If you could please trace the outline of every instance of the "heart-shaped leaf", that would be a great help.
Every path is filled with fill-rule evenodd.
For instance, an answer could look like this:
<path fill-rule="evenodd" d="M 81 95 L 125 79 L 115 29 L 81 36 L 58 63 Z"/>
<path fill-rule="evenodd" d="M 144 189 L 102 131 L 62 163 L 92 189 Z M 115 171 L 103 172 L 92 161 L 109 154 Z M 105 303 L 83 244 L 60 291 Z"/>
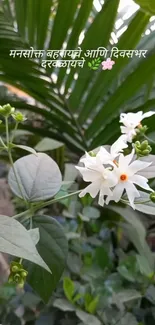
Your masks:
<path fill-rule="evenodd" d="M 54 196 L 59 190 L 61 186 L 62 181 L 62 177 L 58 166 L 53 159 L 44 153 L 38 153 L 37 156 L 32 154 L 21 158 L 17 160 L 14 164 L 14 171 L 12 167 L 9 172 L 8 181 L 11 189 L 15 195 L 28 201 L 32 202 L 44 200 L 48 199 Z M 15 169 L 17 178 L 14 173 Z"/>
<path fill-rule="evenodd" d="M 14 256 L 29 260 L 30 261 L 39 265 L 43 268 L 50 272 L 51 272 L 49 268 L 39 254 L 36 248 L 33 240 L 29 231 L 27 231 L 25 227 L 24 227 L 16 220 L 10 217 L 1 215 L 0 218 L 0 251 Z"/>
<path fill-rule="evenodd" d="M 27 264 L 26 268 L 28 268 L 28 282 L 46 303 L 51 296 L 54 289 L 55 289 L 64 269 L 67 257 L 68 247 L 67 241 L 64 234 L 63 230 L 60 224 L 54 219 L 48 216 L 43 215 L 41 216 L 36 216 L 32 218 L 34 228 L 39 228 L 40 235 L 40 239 L 37 245 L 38 252 L 45 261 L 51 270 L 52 274 L 50 274 L 45 270 L 36 265 L 28 263 Z"/>

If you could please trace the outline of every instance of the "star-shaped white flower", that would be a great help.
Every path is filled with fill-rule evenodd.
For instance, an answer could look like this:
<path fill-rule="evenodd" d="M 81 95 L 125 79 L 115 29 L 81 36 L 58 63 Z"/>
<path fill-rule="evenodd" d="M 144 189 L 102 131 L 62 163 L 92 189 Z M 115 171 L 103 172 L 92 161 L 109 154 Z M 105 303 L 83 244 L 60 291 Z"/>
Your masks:
<path fill-rule="evenodd" d="M 128 145 L 124 142 L 123 137 L 122 135 L 121 137 L 111 145 L 109 151 L 105 148 L 103 147 L 105 146 L 100 147 L 98 154 L 103 164 L 110 164 L 114 162 L 115 160 L 120 154 L 123 150 L 124 149 L 128 147 Z"/>
<path fill-rule="evenodd" d="M 140 111 L 136 113 L 122 113 L 120 116 L 120 123 L 123 123 L 123 126 L 121 126 L 121 131 L 124 135 L 124 140 L 125 138 L 127 142 L 132 142 L 133 137 L 136 135 L 137 131 L 137 127 L 141 125 L 141 121 L 144 119 L 149 117 L 155 114 L 155 112 L 151 111 L 143 114 L 143 113 L 144 112 Z"/>
<path fill-rule="evenodd" d="M 119 158 L 118 163 L 114 168 L 114 171 L 118 181 L 116 186 L 114 188 L 112 197 L 108 197 L 106 201 L 108 205 L 109 201 L 114 200 L 115 202 L 119 202 L 125 190 L 130 203 L 130 204 L 134 210 L 135 209 L 134 200 L 136 197 L 140 197 L 139 191 L 137 189 L 135 185 L 137 185 L 142 188 L 149 191 L 154 191 L 149 187 L 148 183 L 148 179 L 145 177 L 140 175 L 140 171 L 141 171 L 151 165 L 151 163 L 138 160 L 132 161 L 134 154 L 134 149 L 133 149 L 131 154 L 124 156 L 122 153 Z"/>
<path fill-rule="evenodd" d="M 104 197 L 107 196 L 111 196 L 112 194 L 111 188 L 115 186 L 117 183 L 117 178 L 114 171 L 104 167 L 98 153 L 96 157 L 92 157 L 87 153 L 85 158 L 82 158 L 80 161 L 84 163 L 86 167 L 82 167 L 76 166 L 76 167 L 80 172 L 82 175 L 84 181 L 86 182 L 90 182 L 92 184 L 90 184 L 83 190 L 81 192 L 79 196 L 82 197 L 89 193 L 92 198 L 95 198 L 99 193 L 99 202 L 98 200 L 99 205 L 103 206 L 104 204 Z"/>

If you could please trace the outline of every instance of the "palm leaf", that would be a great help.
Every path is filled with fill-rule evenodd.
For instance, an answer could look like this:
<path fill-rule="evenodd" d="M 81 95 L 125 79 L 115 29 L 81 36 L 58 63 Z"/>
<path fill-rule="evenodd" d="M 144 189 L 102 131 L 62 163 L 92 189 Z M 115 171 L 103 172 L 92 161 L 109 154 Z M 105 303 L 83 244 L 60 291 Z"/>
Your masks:
<path fill-rule="evenodd" d="M 153 42 L 154 32 L 140 39 L 149 24 L 150 16 L 139 9 L 128 21 L 128 29 L 124 32 L 115 45 L 120 49 L 127 49 L 144 48 L 149 50 L 147 59 L 134 59 L 130 61 L 127 57 L 118 59 L 112 71 L 92 71 L 86 64 L 83 69 L 74 68 L 68 73 L 66 68 L 48 69 L 42 69 L 40 59 L 10 58 L 9 53 L 11 49 L 27 49 L 32 46 L 36 49 L 54 50 L 63 48 L 74 49 L 80 44 L 82 50 L 93 49 L 103 46 L 111 50 L 112 46 L 111 39 L 111 33 L 116 31 L 115 26 L 116 19 L 121 17 L 121 12 L 118 13 L 119 0 L 113 0 L 105 1 L 101 11 L 97 12 L 93 5 L 93 0 L 69 0 L 64 1 L 46 0 L 46 4 L 40 0 L 16 0 L 12 1 L 4 0 L 0 16 L 0 81 L 8 83 L 26 92 L 35 100 L 35 104 L 30 105 L 22 101 L 16 101 L 12 103 L 15 107 L 33 112 L 43 117 L 46 127 L 42 130 L 33 127 L 32 123 L 24 127 L 36 133 L 63 141 L 74 152 L 78 154 L 84 150 L 88 150 L 92 147 L 112 140 L 117 133 L 113 126 L 117 124 L 120 110 L 126 110 L 133 101 L 134 96 L 142 97 L 140 92 L 144 84 L 154 80 L 154 59 Z M 57 81 L 53 82 L 52 71 L 57 77 Z M 136 101 L 130 109 L 137 109 Z M 81 33 L 85 36 L 81 42 Z"/>

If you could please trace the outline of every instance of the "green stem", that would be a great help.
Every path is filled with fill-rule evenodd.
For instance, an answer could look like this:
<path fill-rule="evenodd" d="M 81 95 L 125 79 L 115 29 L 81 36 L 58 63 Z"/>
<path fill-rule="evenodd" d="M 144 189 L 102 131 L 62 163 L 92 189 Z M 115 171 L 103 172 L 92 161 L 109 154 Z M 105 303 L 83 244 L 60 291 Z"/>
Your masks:
<path fill-rule="evenodd" d="M 78 194 L 82 191 L 80 190 L 77 191 L 58 198 L 54 199 L 48 201 L 43 203 L 39 203 L 38 205 L 34 206 L 33 207 L 33 211 L 34 213 L 38 210 L 40 209 L 48 206 L 55 203 L 67 198 Z M 30 214 L 30 216 L 29 217 L 33 215 L 29 212 L 31 212 L 31 208 L 22 213 L 18 214 L 12 217 L 16 219 L 21 217 L 22 216 L 27 215 L 25 214 Z"/>
<path fill-rule="evenodd" d="M 155 144 L 155 141 L 154 141 L 150 138 L 145 135 L 144 134 L 144 138 L 153 144 Z"/>
<path fill-rule="evenodd" d="M 26 210 L 26 211 L 20 213 L 13 216 L 12 218 L 16 219 L 24 216 L 28 214 L 30 210 Z"/>
<path fill-rule="evenodd" d="M 41 204 L 39 205 L 33 209 L 37 209 L 36 208 L 38 209 L 43 208 L 52 204 L 60 201 L 61 200 L 65 199 L 74 195 L 76 195 L 80 193 L 81 191 L 82 190 L 78 190 L 78 191 L 68 194 L 59 198 L 53 199 L 43 203 L 39 203 Z"/>
<path fill-rule="evenodd" d="M 15 136 L 15 132 L 16 132 L 19 124 L 20 123 L 16 121 L 15 127 L 13 131 L 12 131 L 11 144 L 13 141 Z"/>
<path fill-rule="evenodd" d="M 5 117 L 5 121 L 6 131 L 6 139 L 8 148 L 9 150 L 9 130 L 8 121 L 8 117 Z"/>
<path fill-rule="evenodd" d="M 145 200 L 147 201 L 134 202 L 136 204 L 143 204 L 151 202 L 151 200 Z M 125 204 L 131 205 L 130 204 L 130 202 L 128 200 L 122 199 L 120 201 Z"/>
<path fill-rule="evenodd" d="M 1 137 L 0 136 L 0 141 L 3 147 L 7 150 L 7 147 Z"/>
<path fill-rule="evenodd" d="M 18 180 L 18 176 L 15 169 L 14 164 L 11 153 L 9 138 L 9 130 L 8 121 L 8 117 L 5 117 L 6 134 L 7 148 L 8 155 L 11 166 L 15 177 L 16 181 L 18 185 L 19 190 L 22 197 L 26 204 L 27 206 L 27 201 L 25 199 L 23 194 L 22 189 Z"/>

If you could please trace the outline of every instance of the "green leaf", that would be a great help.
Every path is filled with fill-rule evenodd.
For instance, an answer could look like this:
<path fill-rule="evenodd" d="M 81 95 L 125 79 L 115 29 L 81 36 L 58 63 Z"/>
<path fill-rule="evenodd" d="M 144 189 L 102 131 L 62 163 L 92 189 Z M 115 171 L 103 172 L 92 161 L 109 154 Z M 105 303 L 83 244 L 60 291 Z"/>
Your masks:
<path fill-rule="evenodd" d="M 86 325 L 101 325 L 101 324 L 100 320 L 96 317 L 97 316 L 91 315 L 81 310 L 76 310 L 76 314 L 79 319 Z"/>
<path fill-rule="evenodd" d="M 116 294 L 114 294 L 113 304 L 115 302 L 117 305 L 117 301 L 122 302 L 120 303 L 125 303 L 136 299 L 140 299 L 142 297 L 141 293 L 134 289 L 125 289 L 121 291 Z"/>
<path fill-rule="evenodd" d="M 140 202 L 147 201 L 151 200 L 150 199 L 150 194 L 149 194 L 145 192 L 140 191 L 140 198 L 136 199 L 135 201 L 136 205 L 135 203 L 135 209 L 141 212 L 152 215 L 155 215 L 155 203 L 152 202 L 152 201 L 145 203 L 140 204 Z M 151 157 L 150 158 L 151 160 Z M 151 175 L 151 172 L 150 173 Z"/>
<path fill-rule="evenodd" d="M 102 6 L 102 10 L 96 15 L 93 22 L 90 26 L 81 45 L 81 47 L 84 51 L 88 49 L 96 49 L 101 46 L 104 47 L 108 46 L 110 36 L 113 29 L 114 24 L 117 13 L 118 6 L 119 4 L 119 0 L 109 0 Z M 88 85 L 92 80 L 92 75 L 91 71 L 87 69 L 85 67 L 79 71 L 79 75 L 73 91 L 69 99 L 69 102 L 73 110 L 80 106 L 81 99 L 83 95 L 85 89 L 88 89 Z M 100 35 L 101 31 L 102 29 L 102 36 Z"/>
<path fill-rule="evenodd" d="M 92 67 L 93 70 L 97 70 L 98 68 L 99 67 L 94 67 L 96 66 Z"/>
<path fill-rule="evenodd" d="M 54 21 L 49 47 L 51 49 L 55 49 L 53 50 L 60 49 L 61 49 L 62 46 L 67 34 L 68 30 L 72 24 L 74 17 L 75 12 L 76 12 L 79 1 L 77 0 L 71 1 L 73 0 L 65 0 L 65 3 L 64 1 L 60 1 L 58 2 L 58 6 L 56 14 Z M 67 16 L 67 20 L 66 18 Z M 61 21 L 61 25 L 60 23 Z"/>
<path fill-rule="evenodd" d="M 74 293 L 75 289 L 74 282 L 69 278 L 65 277 L 63 281 L 63 286 L 64 292 L 69 301 L 73 301 L 72 300 Z"/>
<path fill-rule="evenodd" d="M 117 269 L 121 276 L 127 280 L 131 282 L 135 282 L 137 281 L 136 278 L 135 274 L 132 273 L 132 269 L 131 271 L 127 269 L 128 268 L 124 265 L 122 265 L 117 268 Z"/>
<path fill-rule="evenodd" d="M 91 69 L 92 65 L 91 62 L 88 62 L 88 65 Z"/>
<path fill-rule="evenodd" d="M 37 248 L 40 255 L 45 261 L 53 274 L 50 274 L 46 271 L 39 267 L 32 264 L 27 264 L 28 272 L 28 282 L 32 287 L 40 296 L 46 303 L 51 296 L 53 291 L 56 287 L 64 269 L 67 257 L 67 253 L 68 249 L 67 241 L 63 232 L 61 225 L 54 219 L 48 216 L 43 215 L 41 216 L 37 215 L 32 218 L 34 228 L 39 228 L 40 235 L 40 239 L 37 245 Z"/>
<path fill-rule="evenodd" d="M 136 92 L 148 81 L 152 75 L 155 67 L 155 55 L 153 54 L 139 64 L 138 66 L 126 79 L 117 89 L 109 99 L 104 106 L 96 116 L 93 121 L 93 122 L 88 129 L 86 133 L 86 137 L 89 138 L 93 136 L 94 136 L 94 129 L 97 131 L 103 127 L 103 122 L 101 121 L 107 122 L 109 118 L 109 114 L 114 114 L 119 113 L 120 109 L 120 106 L 125 104 L 129 98 L 130 98 L 135 95 Z M 98 145 L 96 142 L 96 146 Z"/>
<path fill-rule="evenodd" d="M 142 223 L 139 218 L 139 216 L 136 212 L 129 208 L 122 208 L 115 206 L 115 208 L 110 207 L 113 211 L 118 212 L 127 222 L 128 223 L 124 224 L 124 227 L 127 231 L 127 235 L 130 240 L 134 245 L 137 249 L 140 255 L 144 255 L 147 259 L 150 266 L 152 268 L 154 264 L 154 259 L 149 247 L 146 241 L 146 231 Z"/>
<path fill-rule="evenodd" d="M 12 191 L 17 196 L 31 202 L 39 201 L 48 199 L 55 195 L 59 190 L 61 186 L 62 179 L 60 171 L 58 166 L 52 158 L 47 155 L 43 153 L 38 153 L 37 156 L 33 155 L 29 155 L 19 159 L 14 163 L 14 168 L 17 175 L 17 180 L 14 174 L 13 168 L 9 171 L 8 181 Z M 19 189 L 18 183 L 19 183 L 20 187 Z M 17 181 L 18 178 L 18 182 Z"/>
<path fill-rule="evenodd" d="M 137 260 L 141 274 L 145 275 L 147 277 L 151 277 L 153 274 L 153 268 L 151 268 L 148 262 L 148 261 L 145 256 L 140 255 L 136 255 Z"/>
<path fill-rule="evenodd" d="M 154 0 L 134 0 L 137 4 L 141 6 L 142 10 L 143 9 L 148 13 L 152 15 L 155 15 L 155 4 Z"/>
<path fill-rule="evenodd" d="M 130 325 L 128 324 L 133 325 L 138 325 L 138 323 L 135 317 L 132 313 L 126 312 L 128 313 L 124 313 L 126 314 L 122 316 L 118 322 L 117 320 L 117 325 Z"/>
<path fill-rule="evenodd" d="M 127 57 L 123 58 L 119 57 L 117 60 L 117 64 L 114 65 L 112 71 L 104 71 L 104 74 L 102 73 L 99 74 L 95 82 L 93 83 L 89 93 L 84 103 L 83 109 L 80 114 L 79 120 L 82 124 L 89 117 L 91 112 L 92 112 L 95 104 L 96 107 L 100 101 L 100 99 L 104 97 L 112 87 L 115 79 L 117 84 L 117 80 L 118 76 L 123 68 L 127 65 L 130 59 Z M 149 20 L 149 16 L 139 10 L 134 16 L 130 22 L 127 29 L 121 36 L 118 41 L 117 46 L 120 49 L 128 50 L 129 49 L 134 49 L 139 41 L 143 32 L 147 25 Z M 124 73 L 123 78 L 124 80 Z M 141 47 L 144 48 L 146 47 Z M 116 89 L 114 92 L 115 93 Z"/>
<path fill-rule="evenodd" d="M 96 208 L 88 206 L 85 206 L 82 211 L 82 214 L 90 219 L 98 219 L 100 216 L 100 211 Z"/>
<path fill-rule="evenodd" d="M 86 311 L 90 313 L 91 314 L 95 314 L 96 312 L 97 306 L 99 302 L 99 295 L 98 295 L 93 299 L 91 301 L 87 306 L 87 307 Z"/>
<path fill-rule="evenodd" d="M 105 267 L 108 267 L 110 260 L 108 254 L 105 249 L 104 247 L 98 247 L 96 250 L 96 260 L 99 266 L 100 266 L 104 271 Z"/>
<path fill-rule="evenodd" d="M 150 285 L 147 289 L 146 294 L 145 292 L 145 297 L 155 305 L 155 286 L 154 285 Z"/>
<path fill-rule="evenodd" d="M 65 312 L 70 311 L 74 311 L 75 309 L 75 307 L 65 299 L 61 298 L 57 299 L 55 299 L 53 303 L 53 306 Z"/>
<path fill-rule="evenodd" d="M 37 156 L 37 155 L 36 151 L 32 148 L 24 145 L 15 145 L 14 143 L 13 148 L 19 148 L 27 151 Z"/>
<path fill-rule="evenodd" d="M 51 272 L 50 269 L 39 254 L 32 239 L 30 232 L 25 229 L 18 221 L 10 217 L 4 216 L 0 216 L 0 251 L 14 256 L 29 260 L 30 261 L 39 265 L 43 268 L 48 270 L 44 272 Z M 33 267 L 37 267 L 36 265 Z"/>
<path fill-rule="evenodd" d="M 62 142 L 54 140 L 54 139 L 49 138 L 45 138 L 41 140 L 35 147 L 36 150 L 40 152 L 50 151 L 56 149 L 57 149 L 61 147 L 65 145 Z"/>
<path fill-rule="evenodd" d="M 29 235 L 30 233 L 31 238 L 36 246 L 39 241 L 40 237 L 39 228 L 35 228 L 33 229 L 28 230 Z"/>

